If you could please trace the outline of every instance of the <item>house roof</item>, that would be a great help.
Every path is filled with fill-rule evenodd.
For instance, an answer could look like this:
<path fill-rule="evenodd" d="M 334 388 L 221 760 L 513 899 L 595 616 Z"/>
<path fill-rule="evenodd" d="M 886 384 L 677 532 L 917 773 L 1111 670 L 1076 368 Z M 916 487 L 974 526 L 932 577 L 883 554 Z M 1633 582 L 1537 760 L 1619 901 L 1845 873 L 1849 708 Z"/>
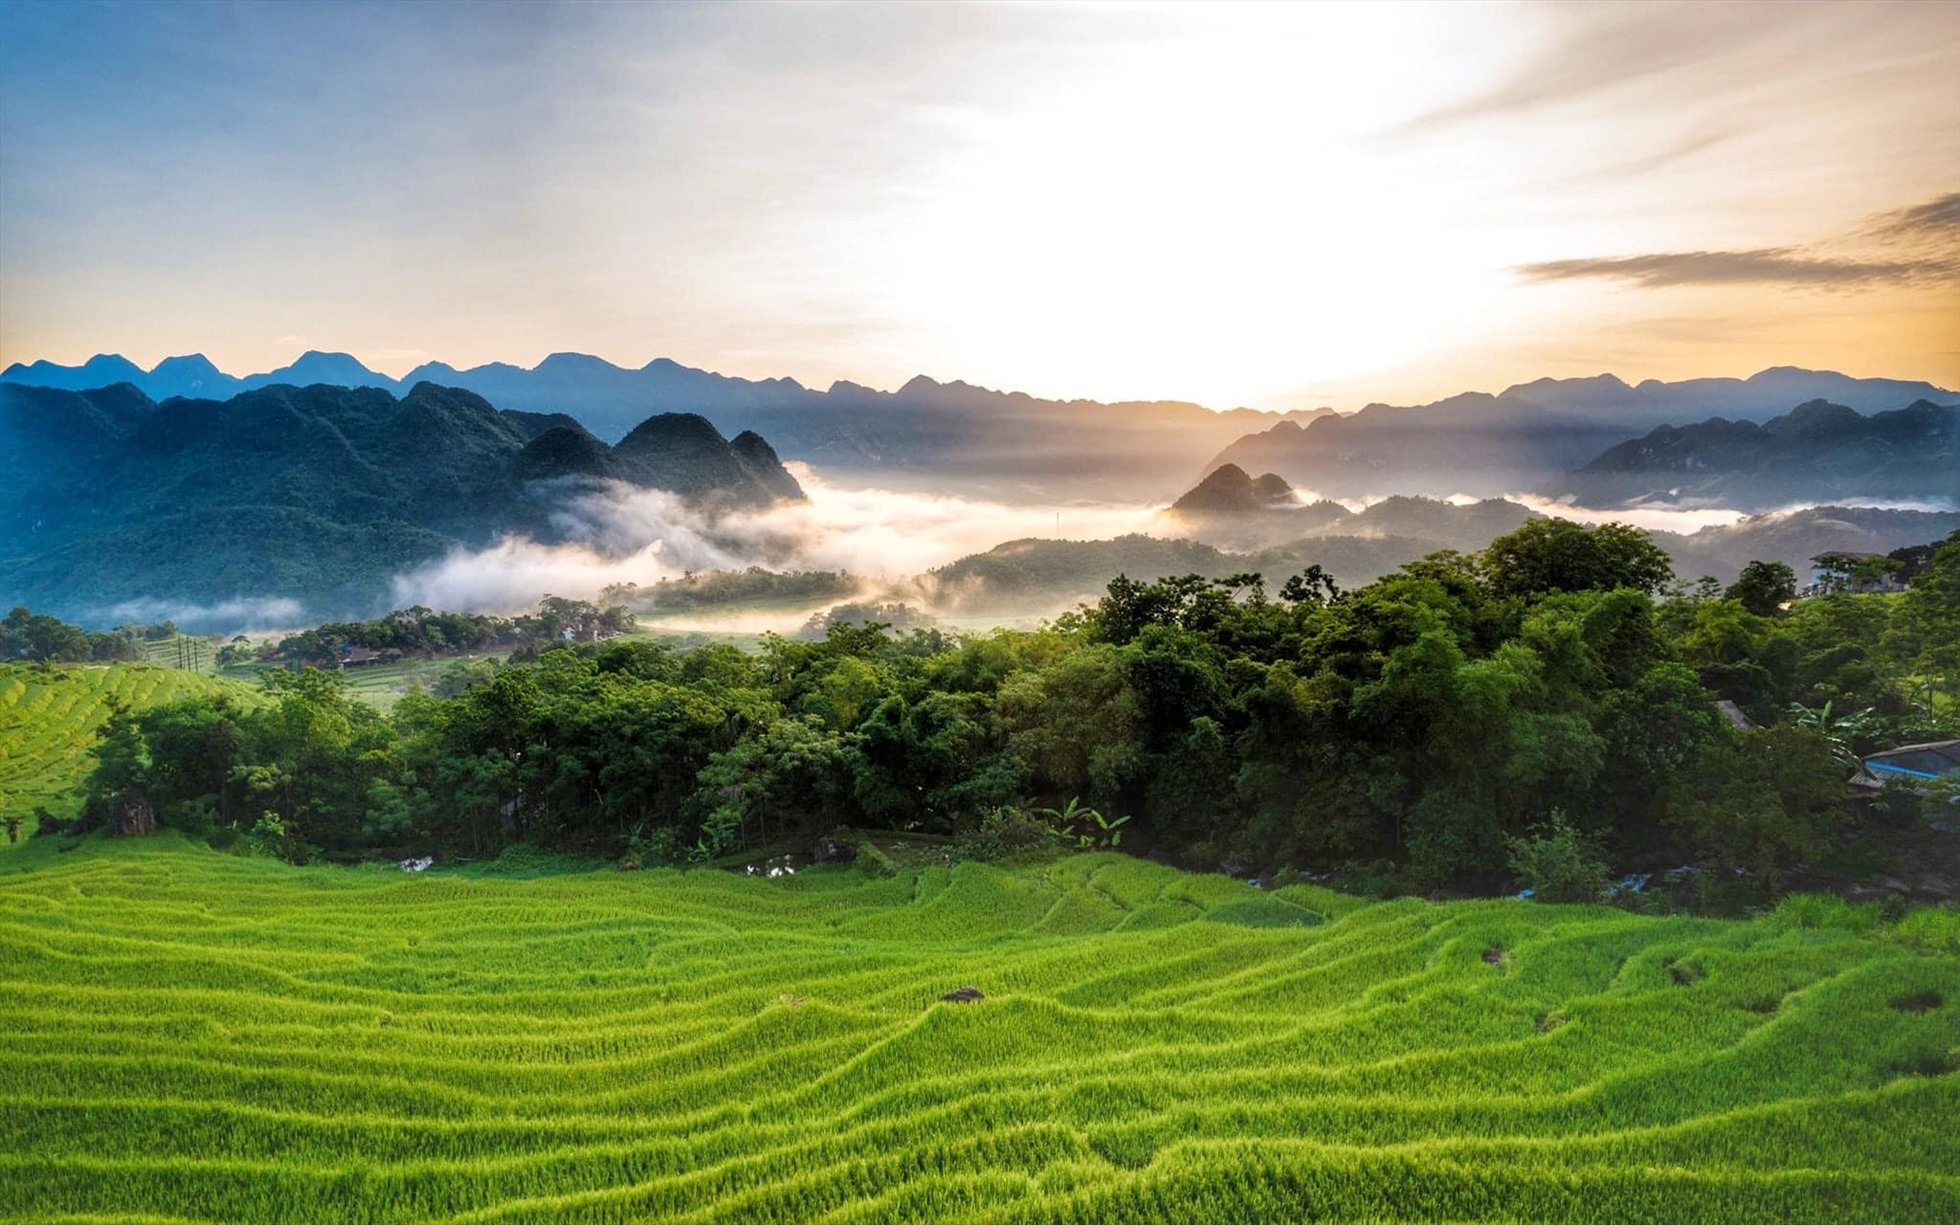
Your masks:
<path fill-rule="evenodd" d="M 1892 778 L 1931 780 L 1960 770 L 1960 738 L 1899 747 L 1870 755 L 1863 759 L 1866 769 L 1879 778 Z"/>

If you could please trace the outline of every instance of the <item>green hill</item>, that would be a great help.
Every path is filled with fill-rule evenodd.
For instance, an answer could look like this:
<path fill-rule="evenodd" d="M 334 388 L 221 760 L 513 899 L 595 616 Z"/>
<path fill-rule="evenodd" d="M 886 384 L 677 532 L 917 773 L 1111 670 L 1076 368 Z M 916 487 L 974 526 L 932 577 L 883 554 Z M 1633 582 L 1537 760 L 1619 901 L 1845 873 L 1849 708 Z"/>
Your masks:
<path fill-rule="evenodd" d="M 378 613 L 388 597 L 390 576 L 466 545 L 483 546 L 507 533 L 558 540 L 557 511 L 604 479 L 673 491 L 702 508 L 754 508 L 805 496 L 765 440 L 748 433 L 728 441 L 706 419 L 690 414 L 665 414 L 648 420 L 617 452 L 564 416 L 499 411 L 474 393 L 420 382 L 399 398 L 382 389 L 278 385 L 249 390 L 226 401 L 170 399 L 156 405 L 129 385 L 82 393 L 0 384 L 0 607 L 20 602 L 73 620 L 112 621 L 145 604 L 204 606 L 281 602 L 259 615 L 291 623 L 303 604 L 316 616 Z"/>
<path fill-rule="evenodd" d="M 105 665 L 66 665 L 46 668 L 27 664 L 0 664 L 0 817 L 25 816 L 22 838 L 33 834 L 33 810 L 41 805 L 60 816 L 74 811 L 76 798 L 69 793 L 90 770 L 96 734 L 115 702 L 136 709 L 221 690 L 252 700 L 253 687 L 188 671 L 139 663 Z"/>
<path fill-rule="evenodd" d="M 44 841 L 0 862 L 0 1002 L 11 1036 L 0 1056 L 0 1216 L 15 1218 L 300 1221 L 1394 1221 L 1928 1221 L 1960 1218 L 1959 960 L 1841 932 L 1500 901 L 1363 903 L 1300 887 L 1270 893 L 1108 854 L 1013 870 L 971 863 L 874 878 L 855 868 L 815 868 L 778 881 L 719 872 L 513 873 L 302 868 L 227 856 L 169 837 L 138 844 L 93 838 L 66 855 Z M 962 1005 L 939 997 L 969 984 L 986 998 Z"/>

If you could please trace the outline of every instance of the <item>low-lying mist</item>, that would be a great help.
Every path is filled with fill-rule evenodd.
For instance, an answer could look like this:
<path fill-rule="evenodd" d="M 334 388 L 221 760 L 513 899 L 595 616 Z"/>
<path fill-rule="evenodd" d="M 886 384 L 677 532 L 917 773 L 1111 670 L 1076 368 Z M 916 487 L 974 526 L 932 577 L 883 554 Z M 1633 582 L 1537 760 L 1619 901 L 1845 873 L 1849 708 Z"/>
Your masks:
<path fill-rule="evenodd" d="M 745 633 L 794 630 L 812 615 L 851 601 L 903 601 L 955 625 L 981 615 L 964 591 L 924 576 L 933 569 L 1019 539 L 1105 541 L 1134 532 L 1166 537 L 1191 534 L 1164 506 L 1081 502 L 1064 505 L 1016 504 L 957 495 L 838 486 L 804 464 L 790 464 L 809 501 L 756 511 L 709 514 L 672 494 L 625 485 L 569 486 L 553 492 L 559 504 L 551 519 L 561 539 L 552 544 L 514 535 L 483 549 L 459 549 L 437 562 L 397 575 L 392 581 L 392 605 L 507 614 L 530 609 L 543 594 L 594 600 L 608 587 L 635 583 L 643 589 L 701 571 L 835 571 L 861 580 L 848 594 L 761 606 L 654 610 L 652 616 L 663 628 Z M 1522 492 L 1505 499 L 1534 511 L 1590 524 L 1616 521 L 1681 536 L 1733 526 L 1746 519 L 1768 520 L 1811 508 L 1799 503 L 1759 517 L 1721 506 L 1656 503 L 1600 510 Z M 1369 524 L 1332 522 L 1285 538 L 1379 534 Z M 1856 504 L 1898 509 L 1953 510 L 1951 503 L 1861 499 Z M 1357 514 L 1387 499 L 1339 499 Z M 1441 500 L 1462 507 L 1479 500 L 1460 496 Z M 1303 510 L 1317 495 L 1296 489 Z M 1028 615 L 1047 615 L 1055 610 L 1028 608 Z"/>
<path fill-rule="evenodd" d="M 156 624 L 169 620 L 188 632 L 208 632 L 214 630 L 259 634 L 304 622 L 304 609 L 298 601 L 286 598 L 237 598 L 207 604 L 148 598 L 118 603 L 100 610 L 91 620 L 107 624 L 121 623 Z"/>
<path fill-rule="evenodd" d="M 1011 505 L 956 496 L 832 486 L 803 464 L 790 466 L 810 500 L 752 512 L 712 515 L 690 506 L 673 494 L 618 484 L 574 494 L 552 518 L 564 541 L 550 544 L 509 536 L 482 550 L 458 549 L 440 561 L 393 578 L 393 604 L 482 612 L 513 612 L 533 607 L 543 593 L 591 600 L 608 586 L 635 582 L 643 586 L 699 570 L 765 568 L 839 571 L 876 580 L 900 580 L 1009 540 L 1030 536 L 1097 539 L 1150 529 L 1158 508 L 1086 503 L 1052 506 Z"/>

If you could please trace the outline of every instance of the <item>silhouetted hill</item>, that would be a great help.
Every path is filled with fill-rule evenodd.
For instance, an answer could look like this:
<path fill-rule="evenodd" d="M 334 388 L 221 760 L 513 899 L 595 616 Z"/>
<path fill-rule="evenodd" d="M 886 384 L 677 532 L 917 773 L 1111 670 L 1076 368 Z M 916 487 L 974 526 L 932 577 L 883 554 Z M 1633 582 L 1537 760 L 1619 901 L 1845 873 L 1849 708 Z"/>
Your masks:
<path fill-rule="evenodd" d="M 370 370 L 352 355 L 309 350 L 292 364 L 266 373 L 247 376 L 241 380 L 242 386 L 248 389 L 280 384 L 303 386 L 327 384 L 349 387 L 373 387 L 400 394 L 404 388 L 425 380 L 415 379 L 399 381 Z"/>
<path fill-rule="evenodd" d="M 587 477 L 601 479 L 623 479 L 621 467 L 612 449 L 587 431 L 558 425 L 530 439 L 514 460 L 516 474 L 523 480 L 545 480 L 569 477 Z"/>
<path fill-rule="evenodd" d="M 1953 394 L 1924 383 L 1852 378 L 1836 373 L 1776 368 L 1745 379 L 1701 379 L 1672 384 L 1649 380 L 1633 387 L 1609 375 L 1590 379 L 1544 380 L 1514 386 L 1496 396 L 1468 393 L 1414 408 L 1374 404 L 1353 415 L 1324 417 L 1304 426 L 1287 421 L 1239 439 L 1207 461 L 1202 471 L 1230 462 L 1250 471 L 1275 471 L 1292 484 L 1324 497 L 1367 497 L 1389 493 L 1492 496 L 1512 492 L 1560 489 L 1568 474 L 1619 443 L 1665 424 L 1681 425 L 1714 416 L 1757 422 L 1789 411 L 1792 405 L 1820 398 L 1868 412 L 1897 409 L 1918 400 L 1951 398 Z"/>
<path fill-rule="evenodd" d="M 1391 536 L 1367 537 L 1336 535 L 1299 540 L 1256 550 L 1228 550 L 1197 541 L 1137 534 L 1096 541 L 1029 539 L 1006 542 L 986 552 L 965 557 L 915 579 L 917 598 L 929 602 L 933 610 L 955 616 L 1021 618 L 1051 616 L 1081 603 L 1093 603 L 1117 575 L 1146 579 L 1193 573 L 1216 579 L 1252 571 L 1264 575 L 1268 592 L 1276 592 L 1286 579 L 1317 563 L 1343 586 L 1359 586 L 1446 546 L 1435 540 Z"/>
<path fill-rule="evenodd" d="M 1664 425 L 1686 425 L 1713 417 L 1760 422 L 1817 398 L 1867 413 L 1895 410 L 1919 400 L 1948 403 L 1955 394 L 1925 383 L 1778 367 L 1748 377 L 1629 384 L 1612 375 L 1524 382 L 1496 394 L 1466 393 L 1411 408 L 1373 404 L 1355 414 L 1216 412 L 1191 403 L 1057 401 L 918 376 L 891 393 L 841 380 L 819 391 L 787 378 L 753 380 L 715 374 L 659 358 L 633 370 L 576 352 L 552 354 L 532 369 L 501 362 L 464 369 L 428 362 L 399 382 L 369 370 L 349 355 L 309 352 L 284 370 L 247 377 L 242 387 L 322 381 L 401 392 L 421 380 L 471 390 L 509 411 L 571 415 L 603 440 L 619 439 L 649 416 L 670 412 L 703 415 L 725 434 L 758 431 L 784 456 L 817 464 L 845 479 L 937 493 L 952 489 L 1009 501 L 1061 501 L 1075 497 L 1156 502 L 1229 462 L 1248 472 L 1270 472 L 1317 497 L 1360 498 L 1402 494 L 1498 496 L 1509 492 L 1557 490 L 1569 474 L 1613 446 Z M 0 381 L 77 389 L 127 381 L 159 400 L 183 392 L 186 377 L 211 381 L 202 358 L 173 358 L 147 374 L 121 358 L 100 355 L 78 368 L 39 362 L 7 368 Z"/>
<path fill-rule="evenodd" d="M 1227 464 L 1216 469 L 1172 504 L 1171 511 L 1188 517 L 1256 515 L 1294 502 L 1290 486 L 1276 474 L 1266 473 L 1256 480 L 1236 465 Z"/>
<path fill-rule="evenodd" d="M 1922 399 L 1903 409 L 1864 415 L 1849 407 L 1819 399 L 1761 424 L 1717 418 L 1684 427 L 1661 426 L 1643 437 L 1611 447 L 1569 477 L 1564 490 L 1589 505 L 1601 506 L 1650 501 L 1714 502 L 1743 509 L 1768 509 L 1796 502 L 1850 498 L 1960 497 L 1960 405 L 1938 405 Z"/>
<path fill-rule="evenodd" d="M 483 545 L 510 531 L 549 541 L 559 531 L 552 514 L 578 486 L 612 478 L 678 493 L 708 513 L 802 498 L 802 491 L 760 437 L 728 442 L 701 417 L 686 424 L 686 446 L 663 446 L 666 422 L 636 433 L 635 447 L 618 453 L 568 418 L 500 411 L 474 392 L 422 382 L 400 398 L 378 388 L 272 385 L 219 401 L 175 398 L 156 405 L 130 385 L 78 392 L 0 384 L 0 599 L 80 617 L 139 598 L 207 604 L 235 598 L 281 597 L 306 601 L 318 615 L 370 612 L 392 574 L 463 544 Z"/>
<path fill-rule="evenodd" d="M 1706 573 L 1729 583 L 1750 560 L 1782 561 L 1802 576 L 1808 575 L 1810 558 L 1828 552 L 1886 553 L 1904 546 L 1940 540 L 1960 526 L 1960 512 L 1825 506 L 1749 517 L 1732 525 L 1706 528 L 1691 534 L 1654 533 L 1655 539 L 1669 551 L 1679 577 L 1689 581 Z"/>
<path fill-rule="evenodd" d="M 1280 419 L 1309 420 L 1327 410 L 1281 415 L 1240 409 L 1219 413 L 1191 403 L 1058 401 L 917 377 L 892 393 L 841 381 L 817 391 L 788 378 L 750 380 L 694 369 L 663 358 L 629 370 L 588 354 L 554 353 L 532 369 L 501 362 L 460 370 L 443 363 L 426 363 L 398 381 L 370 370 L 349 355 L 310 352 L 283 369 L 231 381 L 225 392 L 282 383 L 376 387 L 398 394 L 422 381 L 472 390 L 507 410 L 572 416 L 602 439 L 618 441 L 649 416 L 672 412 L 705 416 L 725 434 L 759 433 L 783 455 L 882 486 L 941 492 L 950 486 L 1008 501 L 1098 498 L 1157 500 L 1182 484 L 1193 455 L 1211 453 L 1247 431 Z M 148 374 L 121 358 L 100 357 L 80 368 L 40 363 L 8 367 L 0 381 L 77 389 L 126 380 L 159 400 L 175 394 L 218 394 L 187 386 L 190 359 L 172 359 Z"/>
<path fill-rule="evenodd" d="M 1234 465 L 1223 465 L 1180 498 L 1163 515 L 1167 534 L 1196 538 L 1218 546 L 1241 549 L 1267 547 L 1290 541 L 1339 535 L 1366 538 L 1399 537 L 1427 541 L 1439 548 L 1473 549 L 1539 515 L 1520 504 L 1498 499 L 1462 503 L 1398 496 L 1380 500 L 1357 512 L 1330 500 L 1301 501 L 1283 479 L 1269 472 L 1255 481 Z"/>
<path fill-rule="evenodd" d="M 177 396 L 212 399 L 227 398 L 243 390 L 242 381 L 222 372 L 202 354 L 166 358 L 141 379 L 141 387 L 151 399 L 161 400 Z"/>
<path fill-rule="evenodd" d="M 43 360 L 25 364 L 13 363 L 0 373 L 0 382 L 11 383 L 65 390 L 87 390 L 125 383 L 141 388 L 150 375 L 121 355 L 97 354 L 78 366 L 64 366 Z"/>

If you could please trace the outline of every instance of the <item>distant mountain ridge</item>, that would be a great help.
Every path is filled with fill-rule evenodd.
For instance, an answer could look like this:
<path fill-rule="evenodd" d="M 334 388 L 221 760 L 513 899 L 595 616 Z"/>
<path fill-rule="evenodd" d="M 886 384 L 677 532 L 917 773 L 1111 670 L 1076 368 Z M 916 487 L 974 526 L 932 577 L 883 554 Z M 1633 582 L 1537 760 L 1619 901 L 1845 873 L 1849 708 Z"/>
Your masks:
<path fill-rule="evenodd" d="M 769 438 L 783 456 L 888 487 L 943 491 L 948 471 L 956 468 L 964 490 L 1012 502 L 1094 497 L 1152 500 L 1170 495 L 1195 454 L 1210 453 L 1252 428 L 1280 419 L 1309 420 L 1330 410 L 1275 414 L 1240 408 L 1220 412 L 1182 401 L 1128 402 L 1058 401 L 917 377 L 890 393 L 842 380 L 819 392 L 788 378 L 752 380 L 695 369 L 661 357 L 633 370 L 584 354 L 554 353 L 532 368 L 496 362 L 461 370 L 441 362 L 424 363 L 399 381 L 374 372 L 348 354 L 310 351 L 285 368 L 242 378 L 217 373 L 203 357 L 170 358 L 148 373 L 118 355 L 99 355 L 73 368 L 41 361 L 0 371 L 0 381 L 82 391 L 125 381 L 158 400 L 174 395 L 225 395 L 277 384 L 373 387 L 399 395 L 422 380 L 470 390 L 506 409 L 569 414 L 604 441 L 618 441 L 642 421 L 665 412 L 691 412 L 709 419 L 726 434 L 755 433 Z"/>
<path fill-rule="evenodd" d="M 1286 421 L 1241 438 L 1213 456 L 1190 479 L 1230 462 L 1248 471 L 1267 471 L 1323 497 L 1366 497 L 1392 493 L 1490 497 L 1515 492 L 1560 490 L 1568 476 L 1614 446 L 1665 425 L 1687 425 L 1711 417 L 1757 422 L 1788 413 L 1794 406 L 1821 399 L 1869 413 L 1900 409 L 1916 402 L 1960 399 L 1960 395 L 1922 382 L 1854 378 L 1833 372 L 1778 367 L 1744 379 L 1698 379 L 1672 384 L 1649 380 L 1633 387 L 1608 374 L 1589 379 L 1548 380 L 1514 386 L 1495 396 L 1472 392 L 1421 406 L 1370 405 L 1354 415 L 1328 417 L 1303 425 Z"/>
<path fill-rule="evenodd" d="M 1646 436 L 1613 446 L 1571 475 L 1565 489 L 1589 506 L 1609 506 L 1623 503 L 1716 501 L 1742 509 L 1765 510 L 1799 500 L 1827 501 L 1849 497 L 1900 499 L 1931 496 L 1960 500 L 1960 404 L 1937 405 L 1924 399 L 1900 409 L 1868 415 L 1818 398 L 1761 424 L 1718 417 L 1684 427 L 1660 426 Z"/>
<path fill-rule="evenodd" d="M 1223 464 L 1271 474 L 1325 497 L 1348 498 L 1402 494 L 1495 496 L 1527 490 L 1548 492 L 1607 449 L 1666 425 L 1686 425 L 1712 417 L 1760 422 L 1819 398 L 1867 413 L 1960 399 L 1960 395 L 1926 383 L 1775 366 L 1749 377 L 1627 383 L 1614 375 L 1530 381 L 1492 395 L 1474 391 L 1407 408 L 1376 403 L 1345 417 L 1326 409 L 1285 413 L 1209 409 L 1189 402 L 1051 400 L 918 376 L 890 393 L 842 380 L 817 391 L 788 378 L 754 380 L 716 374 L 659 357 L 634 370 L 578 353 L 553 353 L 533 368 L 496 362 L 463 369 L 430 361 L 399 381 L 370 370 L 349 354 L 311 351 L 279 370 L 234 379 L 198 355 L 167 359 L 148 373 L 117 355 L 99 355 L 73 368 L 41 361 L 0 371 L 0 381 L 81 390 L 127 381 L 158 401 L 174 395 L 221 396 L 281 383 L 376 387 L 400 395 L 419 380 L 471 390 L 507 410 L 568 414 L 604 441 L 617 441 L 642 420 L 664 412 L 696 412 L 730 436 L 749 431 L 769 438 L 780 453 L 861 483 L 941 493 L 949 487 L 1006 501 L 1166 500 Z"/>
<path fill-rule="evenodd" d="M 1463 506 L 1419 498 L 1392 498 L 1310 534 L 1280 540 L 1235 540 L 1205 529 L 1180 536 L 1133 534 L 1110 540 L 1021 539 L 959 559 L 919 577 L 897 593 L 954 616 L 1049 617 L 1083 602 L 1093 602 L 1118 574 L 1140 579 L 1194 572 L 1213 578 L 1253 571 L 1263 574 L 1269 590 L 1309 565 L 1320 565 L 1343 587 L 1359 586 L 1443 548 L 1472 553 L 1539 514 L 1521 505 L 1495 500 Z M 1780 561 L 1805 574 L 1811 556 L 1830 551 L 1885 552 L 1904 546 L 1941 540 L 1960 527 L 1960 513 L 1867 508 L 1817 507 L 1795 512 L 1763 515 L 1686 534 L 1655 531 L 1652 538 L 1669 554 L 1678 581 L 1688 585 L 1705 575 L 1727 585 L 1751 560 Z"/>
<path fill-rule="evenodd" d="M 568 416 L 498 410 L 473 392 L 422 382 L 399 398 L 383 389 L 273 385 L 220 401 L 178 398 L 156 403 L 128 384 L 77 392 L 0 384 L 0 599 L 82 617 L 122 602 L 149 599 L 199 603 L 269 596 L 301 600 L 318 613 L 372 613 L 393 574 L 466 545 L 485 546 L 507 531 L 549 541 L 562 533 L 556 511 L 600 480 L 614 480 L 680 495 L 706 515 L 803 499 L 803 491 L 764 439 L 750 434 L 728 441 L 706 419 L 685 413 L 651 417 L 619 448 L 609 447 Z"/>

